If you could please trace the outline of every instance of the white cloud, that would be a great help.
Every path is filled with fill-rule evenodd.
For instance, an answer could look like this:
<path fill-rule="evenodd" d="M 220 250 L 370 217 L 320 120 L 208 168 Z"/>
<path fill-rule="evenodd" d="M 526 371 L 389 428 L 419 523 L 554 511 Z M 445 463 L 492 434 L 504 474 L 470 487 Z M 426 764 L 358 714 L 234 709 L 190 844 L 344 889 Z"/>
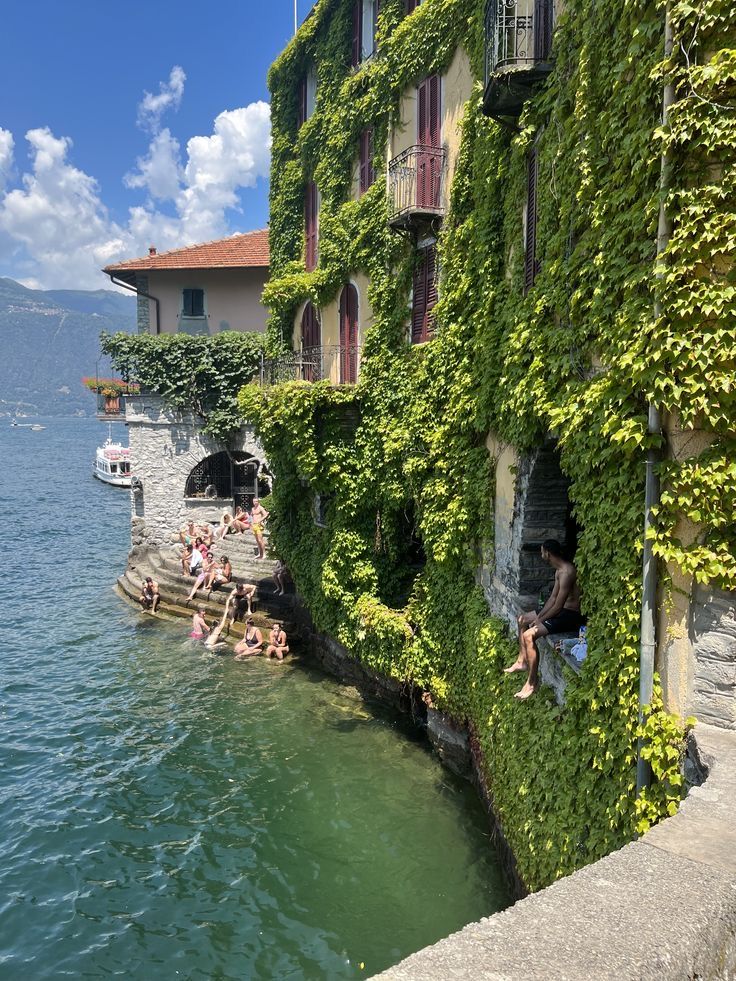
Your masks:
<path fill-rule="evenodd" d="M 174 66 L 171 70 L 168 82 L 159 83 L 160 92 L 156 95 L 146 91 L 138 107 L 138 121 L 140 125 L 154 133 L 158 132 L 162 115 L 169 109 L 178 109 L 182 100 L 186 75 L 181 66 Z"/>
<path fill-rule="evenodd" d="M 129 188 L 145 188 L 154 200 L 174 200 L 179 192 L 182 175 L 180 160 L 180 149 L 178 141 L 173 137 L 168 129 L 164 129 L 151 140 L 148 153 L 145 157 L 139 157 L 136 162 L 138 170 L 125 175 L 124 182 Z"/>
<path fill-rule="evenodd" d="M 160 129 L 161 115 L 166 109 L 180 105 L 185 74 L 176 66 L 156 97 L 146 93 L 139 109 L 153 133 L 147 154 L 137 159 L 135 169 L 124 176 L 124 183 L 129 189 L 146 191 L 146 202 L 129 207 L 127 222 L 114 222 L 103 202 L 97 180 L 74 166 L 70 159 L 72 140 L 54 135 L 47 127 L 26 132 L 30 163 L 18 186 L 3 188 L 13 169 L 14 140 L 12 134 L 0 128 L 0 254 L 5 274 L 49 287 L 99 288 L 108 282 L 99 269 L 112 262 L 145 254 L 152 243 L 161 251 L 224 236 L 233 231 L 228 222 L 228 211 L 240 209 L 239 190 L 253 186 L 268 175 L 271 143 L 269 105 L 261 101 L 220 113 L 214 121 L 212 134 L 189 138 L 183 160 L 180 145 L 168 129 Z M 162 211 L 159 202 L 171 202 L 173 214 Z"/>
<path fill-rule="evenodd" d="M 2 192 L 9 181 L 13 165 L 14 138 L 11 132 L 0 127 L 0 192 Z"/>

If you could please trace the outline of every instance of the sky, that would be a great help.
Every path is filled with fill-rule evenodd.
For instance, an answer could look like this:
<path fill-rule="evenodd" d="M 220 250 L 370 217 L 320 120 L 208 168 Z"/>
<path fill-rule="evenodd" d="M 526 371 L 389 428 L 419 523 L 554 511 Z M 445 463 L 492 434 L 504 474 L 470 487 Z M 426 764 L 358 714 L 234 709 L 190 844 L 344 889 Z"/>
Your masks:
<path fill-rule="evenodd" d="M 266 76 L 269 66 L 293 34 L 294 0 L 214 0 L 157 0 L 117 7 L 97 0 L 7 0 L 2 6 L 2 56 L 0 60 L 0 274 L 35 288 L 100 289 L 112 286 L 100 267 L 113 262 L 146 254 L 151 244 L 161 251 L 266 226 L 268 218 L 268 180 L 270 149 L 270 120 Z M 298 0 L 299 22 L 308 14 L 312 0 Z"/>

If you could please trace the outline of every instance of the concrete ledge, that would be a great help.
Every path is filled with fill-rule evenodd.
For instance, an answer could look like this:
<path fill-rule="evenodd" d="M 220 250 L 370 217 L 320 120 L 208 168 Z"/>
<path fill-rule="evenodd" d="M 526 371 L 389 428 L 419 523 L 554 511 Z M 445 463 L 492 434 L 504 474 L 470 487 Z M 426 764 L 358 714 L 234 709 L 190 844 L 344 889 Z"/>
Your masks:
<path fill-rule="evenodd" d="M 736 978 L 736 733 L 698 724 L 695 733 L 699 755 L 709 772 L 704 785 L 693 788 L 676 815 L 660 824 L 641 839 L 520 902 L 508 910 L 474 924 L 407 959 L 379 976 L 396 981 L 422 981 L 432 979 L 487 979 L 491 981 L 547 981 L 551 978 L 578 981 L 597 979 L 655 981 L 696 978 L 706 981 L 725 981 Z"/>

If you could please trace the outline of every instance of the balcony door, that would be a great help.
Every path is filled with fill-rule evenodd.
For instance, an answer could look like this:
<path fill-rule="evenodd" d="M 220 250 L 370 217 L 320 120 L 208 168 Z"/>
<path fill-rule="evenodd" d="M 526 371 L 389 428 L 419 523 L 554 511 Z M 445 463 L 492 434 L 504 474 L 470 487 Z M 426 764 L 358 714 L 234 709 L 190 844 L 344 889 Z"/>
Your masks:
<path fill-rule="evenodd" d="M 301 375 L 303 380 L 312 382 L 319 380 L 320 346 L 321 342 L 320 333 L 320 325 L 317 313 L 311 301 L 306 304 L 303 312 L 301 322 L 301 350 L 302 354 L 301 367 Z"/>
<path fill-rule="evenodd" d="M 340 299 L 339 319 L 340 327 L 340 384 L 353 384 L 357 382 L 358 353 L 358 297 L 357 290 L 353 284 L 348 284 L 343 288 Z"/>
<path fill-rule="evenodd" d="M 418 140 L 419 150 L 417 162 L 417 205 L 421 208 L 436 209 L 440 207 L 440 194 L 441 158 L 440 154 L 431 152 L 433 148 L 441 149 L 440 90 L 440 76 L 434 75 L 424 80 L 417 88 Z"/>

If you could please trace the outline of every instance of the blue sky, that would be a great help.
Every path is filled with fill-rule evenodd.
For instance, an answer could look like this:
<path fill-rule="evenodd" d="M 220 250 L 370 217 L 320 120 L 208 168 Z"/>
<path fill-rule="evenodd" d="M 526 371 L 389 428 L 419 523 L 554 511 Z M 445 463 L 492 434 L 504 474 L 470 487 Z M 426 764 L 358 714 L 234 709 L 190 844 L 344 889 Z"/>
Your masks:
<path fill-rule="evenodd" d="M 267 68 L 293 34 L 293 1 L 220 0 L 213 4 L 183 0 L 149 0 L 148 4 L 114 5 L 96 0 L 12 0 L 3 7 L 3 48 L 0 73 L 0 274 L 43 288 L 100 288 L 110 283 L 97 269 L 108 262 L 145 253 L 149 243 L 161 250 L 264 226 L 267 219 L 269 140 Z M 307 15 L 312 0 L 298 0 L 300 21 Z"/>

